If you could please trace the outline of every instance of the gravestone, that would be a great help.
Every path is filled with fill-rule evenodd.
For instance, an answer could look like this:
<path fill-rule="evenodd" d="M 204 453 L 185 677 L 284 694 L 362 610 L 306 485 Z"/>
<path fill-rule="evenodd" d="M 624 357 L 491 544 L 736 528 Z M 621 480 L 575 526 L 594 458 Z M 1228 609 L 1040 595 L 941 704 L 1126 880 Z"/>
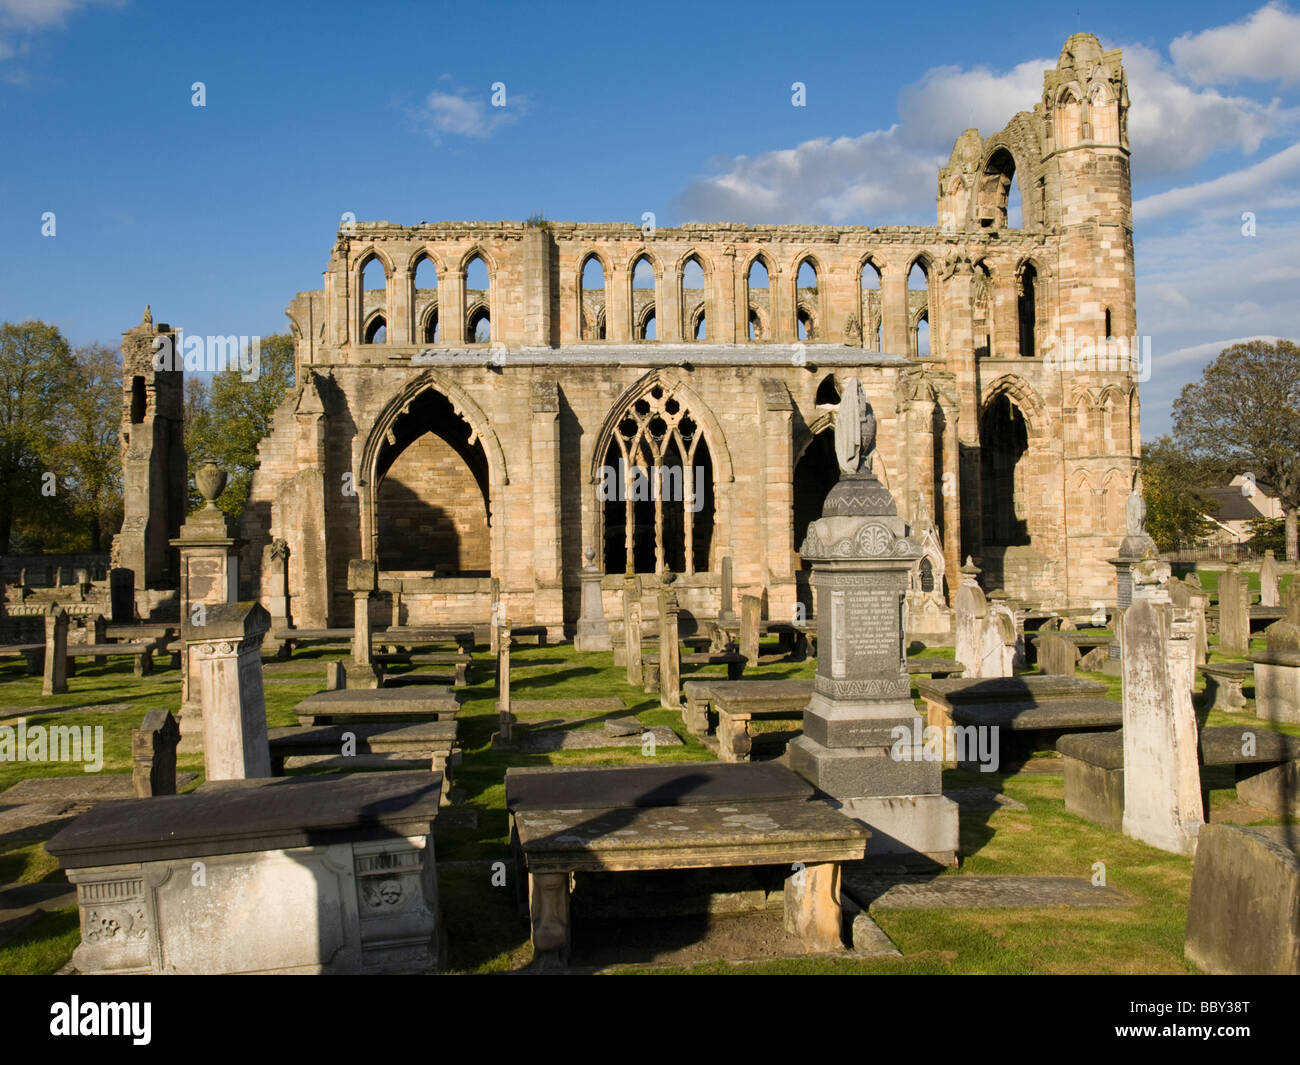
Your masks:
<path fill-rule="evenodd" d="M 1116 610 L 1113 625 L 1115 636 L 1108 647 L 1109 673 L 1120 673 L 1119 662 L 1122 644 L 1121 626 L 1123 613 L 1132 601 L 1132 567 L 1145 558 L 1155 558 L 1158 553 L 1157 546 L 1145 529 L 1146 506 L 1142 491 L 1140 470 L 1134 474 L 1131 491 L 1125 505 L 1125 518 L 1126 534 L 1121 543 L 1117 556 L 1109 561 L 1116 571 Z"/>
<path fill-rule="evenodd" d="M 642 625 L 641 606 L 638 583 L 634 577 L 625 578 L 623 594 L 624 616 L 625 664 L 627 683 L 639 687 L 643 685 L 642 640 Z"/>
<path fill-rule="evenodd" d="M 961 569 L 962 581 L 953 600 L 955 657 L 965 668 L 964 676 L 970 678 L 980 678 L 983 656 L 983 625 L 988 613 L 988 605 L 985 595 L 978 585 L 979 569 L 968 555 L 966 563 Z"/>
<path fill-rule="evenodd" d="M 508 619 L 502 619 L 499 625 L 495 625 L 497 646 L 498 707 L 499 721 L 499 738 L 502 743 L 513 743 L 513 725 L 514 721 L 511 705 L 511 669 L 512 629 Z"/>
<path fill-rule="evenodd" d="M 746 595 L 741 598 L 739 653 L 746 657 L 748 666 L 756 666 L 759 661 L 761 614 L 761 600 L 758 596 Z"/>
<path fill-rule="evenodd" d="M 1208 633 L 1206 613 L 1210 597 L 1197 586 L 1171 577 L 1168 587 L 1172 603 L 1176 609 L 1186 610 L 1191 613 L 1194 629 L 1194 662 L 1196 666 L 1204 665 L 1208 659 Z"/>
<path fill-rule="evenodd" d="M 1198 728 L 1192 701 L 1194 670 L 1192 648 L 1193 627 L 1189 616 L 1174 609 L 1165 586 L 1169 578 L 1169 564 L 1148 559 L 1133 566 L 1133 600 L 1125 613 L 1122 650 L 1124 773 L 1123 834 L 1164 850 L 1187 855 L 1194 853 L 1197 832 L 1204 820 L 1198 759 Z"/>
<path fill-rule="evenodd" d="M 134 730 L 132 738 L 133 788 L 136 798 L 176 794 L 176 768 L 177 748 L 180 738 L 180 730 L 176 720 L 171 713 L 163 709 L 153 709 L 146 714 L 139 729 Z"/>
<path fill-rule="evenodd" d="M 265 652 L 282 659 L 289 656 L 289 643 L 274 636 L 275 632 L 293 627 L 290 606 L 289 575 L 288 571 L 289 549 L 287 541 L 281 538 L 276 538 L 263 549 L 262 572 L 268 575 L 271 591 L 267 605 L 271 620 L 272 632 L 264 643 Z"/>
<path fill-rule="evenodd" d="M 921 721 L 912 700 L 903 617 L 910 570 L 922 552 L 898 513 L 894 499 L 872 472 L 877 423 L 857 378 L 848 379 L 835 417 L 835 449 L 841 477 L 826 497 L 821 517 L 810 523 L 800 554 L 811 563 L 819 614 L 817 663 L 812 696 L 803 716 L 803 733 L 789 744 L 789 766 L 836 800 L 843 812 L 870 827 L 867 855 L 953 864 L 958 843 L 958 807 L 941 794 L 941 762 L 924 758 Z"/>
<path fill-rule="evenodd" d="M 270 624 L 270 615 L 255 601 L 215 605 L 207 610 L 204 626 L 185 621 L 182 634 L 189 656 L 196 663 L 202 711 L 205 771 L 206 780 L 229 780 L 271 776 L 261 664 L 261 644 Z"/>
<path fill-rule="evenodd" d="M 1300 627 L 1284 620 L 1271 624 L 1265 632 L 1266 650 L 1249 656 L 1254 668 L 1256 714 L 1260 719 L 1279 723 L 1300 724 Z"/>
<path fill-rule="evenodd" d="M 1281 594 L 1281 604 L 1286 611 L 1286 618 L 1291 624 L 1300 625 L 1300 576 L 1293 576 L 1291 580 Z"/>
<path fill-rule="evenodd" d="M 1037 639 L 1038 665 L 1041 672 L 1048 675 L 1075 676 L 1077 662 L 1079 658 L 1078 649 L 1074 643 L 1056 632 L 1046 632 Z"/>
<path fill-rule="evenodd" d="M 668 709 L 681 710 L 680 681 L 679 604 L 674 586 L 675 576 L 671 571 L 665 571 L 659 594 L 660 627 L 659 686 L 661 705 Z"/>
<path fill-rule="evenodd" d="M 604 614 L 601 590 L 602 573 L 594 564 L 595 552 L 589 546 L 585 552 L 586 564 L 580 573 L 581 589 L 581 612 L 574 641 L 575 647 L 580 652 L 610 651 L 613 647 L 608 624 Z"/>
<path fill-rule="evenodd" d="M 981 645 L 981 678 L 1012 677 L 1017 645 L 1017 633 L 1014 612 L 1004 603 L 990 604 L 983 626 Z"/>
<path fill-rule="evenodd" d="M 1261 590 L 1260 599 L 1260 605 L 1266 607 L 1277 607 L 1281 605 L 1279 593 L 1279 584 L 1281 575 L 1272 549 L 1268 549 L 1261 564 L 1259 577 Z"/>
<path fill-rule="evenodd" d="M 42 693 L 46 695 L 67 693 L 67 650 L 68 616 L 65 610 L 56 603 L 52 602 L 46 605 L 44 613 L 45 638 L 44 671 Z"/>
<path fill-rule="evenodd" d="M 733 627 L 739 622 L 733 607 L 733 565 L 731 556 L 723 557 L 721 568 L 721 579 L 722 583 L 721 596 L 721 606 L 719 614 L 719 623 L 726 627 Z"/>
<path fill-rule="evenodd" d="M 372 628 L 370 614 L 370 600 L 377 588 L 377 563 L 372 559 L 354 559 L 349 562 L 347 584 L 354 597 L 354 623 L 351 650 L 352 654 L 351 661 L 346 668 L 345 684 L 349 688 L 377 688 L 381 686 L 381 672 L 372 660 Z"/>
<path fill-rule="evenodd" d="M 1249 594 L 1247 581 L 1233 564 L 1220 576 L 1218 586 L 1219 614 L 1219 651 L 1226 655 L 1243 656 L 1248 652 L 1250 635 L 1249 616 Z"/>

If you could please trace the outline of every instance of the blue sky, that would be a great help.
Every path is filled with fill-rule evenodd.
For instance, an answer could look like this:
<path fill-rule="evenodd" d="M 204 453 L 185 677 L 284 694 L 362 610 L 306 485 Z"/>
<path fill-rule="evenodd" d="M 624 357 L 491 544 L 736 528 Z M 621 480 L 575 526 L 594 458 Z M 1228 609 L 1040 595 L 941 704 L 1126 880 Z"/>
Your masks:
<path fill-rule="evenodd" d="M 935 175 L 959 132 L 972 124 L 988 135 L 1039 97 L 1042 73 L 1077 27 L 1123 49 L 1131 92 L 1139 331 L 1152 338 L 1153 374 L 1143 388 L 1143 436 L 1167 430 L 1171 398 L 1227 343 L 1250 336 L 1300 338 L 1300 145 L 1300 12 L 1279 4 L 1186 3 L 1162 9 L 1128 3 L 1009 8 L 844 4 L 654 5 L 498 3 L 198 3 L 149 0 L 0 0 L 0 219 L 11 245 L 0 269 L 0 319 L 54 321 L 74 343 L 114 342 L 150 302 L 156 317 L 195 334 L 268 334 L 286 329 L 283 308 L 297 291 L 318 287 L 340 215 L 396 221 L 546 217 L 582 221 L 636 221 L 650 209 L 660 225 L 711 220 L 934 224 Z M 791 82 L 807 84 L 807 107 L 791 107 Z M 506 108 L 489 106 L 494 82 L 505 83 Z M 191 106 L 193 82 L 205 83 L 206 107 Z M 41 236 L 45 211 L 55 212 L 56 236 Z M 1255 213 L 1255 236 L 1241 233 L 1246 211 Z"/>

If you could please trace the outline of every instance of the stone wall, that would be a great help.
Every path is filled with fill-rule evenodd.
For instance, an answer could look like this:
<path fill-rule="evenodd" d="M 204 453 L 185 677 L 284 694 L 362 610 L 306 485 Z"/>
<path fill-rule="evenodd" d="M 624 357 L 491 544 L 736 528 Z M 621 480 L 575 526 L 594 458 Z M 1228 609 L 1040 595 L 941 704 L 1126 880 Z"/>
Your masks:
<path fill-rule="evenodd" d="M 713 593 L 722 556 L 735 559 L 737 589 L 767 596 L 767 615 L 785 617 L 798 596 L 794 471 L 815 479 L 816 436 L 830 428 L 829 406 L 848 377 L 859 376 L 880 424 L 879 473 L 909 520 L 924 502 L 939 529 L 949 575 L 967 554 L 981 561 L 987 586 L 1034 603 L 1071 607 L 1114 600 L 1113 573 L 1106 562 L 1123 530 L 1123 505 L 1139 451 L 1137 372 L 1104 342 L 1135 332 L 1126 85 L 1119 56 L 1085 33 L 1069 38 L 1057 68 L 1045 72 L 1043 101 L 988 139 L 967 130 L 938 176 L 937 226 L 693 225 L 644 231 L 635 225 L 546 222 L 351 223 L 338 232 L 320 292 L 300 294 L 288 307 L 299 375 L 264 441 L 242 532 L 249 542 L 242 571 L 256 593 L 262 547 L 274 535 L 289 541 L 292 614 L 301 624 L 345 623 L 351 607 L 343 580 L 349 558 L 382 556 L 384 479 L 403 476 L 413 507 L 445 510 L 464 545 L 477 538 L 471 569 L 491 569 L 517 623 L 572 624 L 583 548 L 591 545 L 601 566 L 609 538 L 598 472 L 635 404 L 669 400 L 685 411 L 712 468 L 711 511 L 694 543 L 700 604 Z M 415 425 L 430 393 L 448 403 L 486 463 L 487 529 L 456 509 L 471 502 L 465 475 L 392 457 L 429 426 Z M 479 305 L 491 315 L 491 344 L 467 340 Z M 487 290 L 466 291 L 465 269 L 477 257 L 487 268 Z M 1010 229 L 1006 201 L 1012 182 L 1019 184 L 1024 222 Z M 583 269 L 593 256 L 602 264 L 604 288 L 582 289 Z M 377 259 L 386 287 L 361 291 L 362 272 Z M 636 264 L 644 258 L 654 273 L 654 288 L 633 288 Z M 637 512 L 635 537 L 656 535 L 653 509 Z M 382 344 L 361 342 L 378 313 L 387 324 Z M 916 356 L 917 323 L 929 322 L 930 355 Z M 415 270 L 427 259 L 437 285 L 415 288 Z M 437 299 L 438 340 L 426 340 L 427 315 Z M 768 286 L 749 288 L 751 266 L 762 261 Z M 684 286 L 690 264 L 699 264 L 704 286 Z M 908 290 L 908 274 L 919 264 L 926 288 Z M 816 272 L 816 288 L 796 283 L 805 263 Z M 652 305 L 656 338 L 640 340 Z M 707 319 L 704 340 L 692 339 L 700 312 Z"/>

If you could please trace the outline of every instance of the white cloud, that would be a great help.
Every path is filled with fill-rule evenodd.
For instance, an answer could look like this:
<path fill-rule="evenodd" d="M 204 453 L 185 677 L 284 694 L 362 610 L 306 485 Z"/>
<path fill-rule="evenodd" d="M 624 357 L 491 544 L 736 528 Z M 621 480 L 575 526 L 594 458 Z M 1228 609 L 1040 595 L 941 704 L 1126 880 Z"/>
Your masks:
<path fill-rule="evenodd" d="M 857 137 L 823 138 L 807 141 L 793 148 L 734 158 L 717 175 L 692 182 L 678 198 L 686 219 L 705 221 L 727 220 L 773 223 L 800 221 L 846 222 L 852 219 L 896 217 L 901 221 L 914 217 L 918 202 L 927 192 L 932 205 L 938 168 L 947 158 L 904 145 L 897 126 L 887 130 L 869 132 Z"/>
<path fill-rule="evenodd" d="M 0 63 L 27 50 L 27 38 L 42 31 L 64 26 L 68 16 L 93 6 L 122 7 L 126 0 L 0 0 L 0 43 Z M 25 84 L 28 78 L 20 73 L 7 73 L 4 80 L 16 84 Z"/>
<path fill-rule="evenodd" d="M 982 67 L 967 71 L 955 66 L 936 67 L 927 72 L 920 81 L 902 89 L 898 106 L 902 126 L 908 139 L 921 143 L 943 145 L 949 152 L 955 138 L 967 128 L 977 128 L 988 133 L 1003 128 L 1018 111 L 1031 111 L 1041 93 L 1044 69 L 1054 66 L 1054 60 L 1034 59 L 1021 63 L 1003 75 Z"/>
<path fill-rule="evenodd" d="M 1211 207 L 1217 204 L 1229 203 L 1243 211 L 1272 207 L 1287 207 L 1300 206 L 1300 194 L 1295 183 L 1300 182 L 1300 143 L 1289 147 L 1253 165 L 1196 185 L 1174 188 L 1134 201 L 1134 223 L 1145 223 L 1173 213 Z"/>
<path fill-rule="evenodd" d="M 489 137 L 500 127 L 518 120 L 528 107 L 526 98 L 519 95 L 507 95 L 506 106 L 491 106 L 490 94 L 472 93 L 463 89 L 452 91 L 434 89 L 419 106 L 411 110 L 411 117 L 437 144 L 444 135 L 468 137 L 483 139 Z"/>
<path fill-rule="evenodd" d="M 1300 81 L 1300 14 L 1290 12 L 1283 4 L 1269 3 L 1241 21 L 1178 37 L 1170 44 L 1170 53 L 1176 65 L 1192 80 L 1201 84 L 1221 84 L 1240 80 L 1277 81 L 1286 86 Z"/>
<path fill-rule="evenodd" d="M 1283 109 L 1275 99 L 1266 105 L 1242 96 L 1225 96 L 1213 89 L 1197 89 L 1187 85 L 1157 53 L 1140 45 L 1127 45 L 1122 51 L 1130 89 L 1129 129 L 1135 177 L 1169 176 L 1197 165 L 1217 151 L 1234 147 L 1246 155 L 1255 152 L 1266 137 L 1276 136 L 1296 127 L 1299 116 L 1294 110 Z"/>

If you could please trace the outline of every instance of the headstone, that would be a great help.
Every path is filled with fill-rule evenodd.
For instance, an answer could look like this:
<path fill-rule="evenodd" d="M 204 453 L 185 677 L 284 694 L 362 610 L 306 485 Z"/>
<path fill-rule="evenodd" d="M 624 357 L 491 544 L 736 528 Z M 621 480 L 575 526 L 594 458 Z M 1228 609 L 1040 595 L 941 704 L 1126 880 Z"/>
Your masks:
<path fill-rule="evenodd" d="M 1198 729 L 1193 704 L 1192 624 L 1189 616 L 1174 610 L 1165 587 L 1169 577 L 1169 564 L 1148 559 L 1133 566 L 1134 600 L 1125 613 L 1122 648 L 1124 768 L 1124 834 L 1164 850 L 1189 855 L 1194 852 L 1196 835 L 1204 819 L 1198 760 Z"/>
<path fill-rule="evenodd" d="M 642 628 L 641 607 L 638 584 L 634 577 L 629 576 L 625 579 L 623 593 L 624 618 L 625 662 L 627 683 L 639 687 L 643 685 L 643 673 L 641 643 L 642 639 Z"/>
<path fill-rule="evenodd" d="M 1208 634 L 1206 613 L 1209 597 L 1199 587 L 1172 577 L 1168 585 L 1171 601 L 1176 609 L 1190 611 L 1194 627 L 1194 662 L 1196 666 L 1204 665 L 1208 659 Z"/>
<path fill-rule="evenodd" d="M 1259 575 L 1261 588 L 1260 605 L 1266 607 L 1277 607 L 1281 605 L 1279 593 L 1280 572 L 1272 549 L 1268 549 L 1262 562 Z"/>
<path fill-rule="evenodd" d="M 176 764 L 180 730 L 175 718 L 168 710 L 154 709 L 146 714 L 139 729 L 134 730 L 132 738 L 133 787 L 136 798 L 176 794 Z"/>
<path fill-rule="evenodd" d="M 287 541 L 281 538 L 276 538 L 263 549 L 263 571 L 267 576 L 271 590 L 267 605 L 271 620 L 272 631 L 264 645 L 266 652 L 280 658 L 288 658 L 289 642 L 276 637 L 274 633 L 293 627 L 290 606 L 289 577 L 288 569 L 289 549 Z"/>
<path fill-rule="evenodd" d="M 1293 624 L 1300 625 L 1300 575 L 1294 575 L 1280 595 L 1281 604 L 1286 611 L 1287 620 Z"/>
<path fill-rule="evenodd" d="M 1184 578 L 1186 583 L 1197 589 L 1203 588 L 1201 579 L 1196 571 L 1192 571 Z"/>
<path fill-rule="evenodd" d="M 508 619 L 502 619 L 497 629 L 497 666 L 498 688 L 499 737 L 502 743 L 509 743 L 513 741 L 513 725 L 514 721 L 511 705 L 511 666 L 512 628 Z"/>
<path fill-rule="evenodd" d="M 983 678 L 1008 677 L 1013 675 L 1017 641 L 1017 634 L 1014 613 L 1003 603 L 996 603 L 989 606 L 987 615 L 984 621 L 981 645 L 981 664 L 979 676 Z"/>
<path fill-rule="evenodd" d="M 759 660 L 761 613 L 761 600 L 758 596 L 746 595 L 741 597 L 741 607 L 739 651 L 746 659 L 749 666 L 757 665 Z"/>
<path fill-rule="evenodd" d="M 185 621 L 182 637 L 197 668 L 203 725 L 205 776 L 210 781 L 271 776 L 261 664 L 261 644 L 271 622 L 266 610 L 254 601 L 216 605 L 207 610 L 204 626 Z"/>
<path fill-rule="evenodd" d="M 835 449 L 841 477 L 826 497 L 821 517 L 810 524 L 800 554 L 810 562 L 818 607 L 818 645 L 814 689 L 803 718 L 803 733 L 789 744 L 789 766 L 836 800 L 843 812 L 870 827 L 867 856 L 954 864 L 958 841 L 958 806 L 941 794 L 941 762 L 925 758 L 922 723 L 911 698 L 903 619 L 910 569 L 921 554 L 891 496 L 872 471 L 877 423 L 857 377 L 848 379 L 835 416 Z"/>
<path fill-rule="evenodd" d="M 45 636 L 44 675 L 42 689 L 44 695 L 67 693 L 67 650 L 68 616 L 65 610 L 53 602 L 47 604 L 44 612 Z"/>
<path fill-rule="evenodd" d="M 966 563 L 961 569 L 962 581 L 953 600 L 955 657 L 965 668 L 964 676 L 968 678 L 982 677 L 983 645 L 983 626 L 989 610 L 986 598 L 978 583 L 979 569 L 968 555 Z"/>
<path fill-rule="evenodd" d="M 668 709 L 681 710 L 680 679 L 679 606 L 674 586 L 675 576 L 671 571 L 664 571 L 659 595 L 660 625 L 659 686 L 661 705 Z"/>
<path fill-rule="evenodd" d="M 612 651 L 612 642 L 608 625 L 604 615 L 601 584 L 602 574 L 594 564 L 595 550 L 588 547 L 585 553 L 586 563 L 580 574 L 581 588 L 581 611 L 574 642 L 576 650 L 583 652 Z"/>
<path fill-rule="evenodd" d="M 1248 652 L 1250 635 L 1249 618 L 1249 599 L 1248 586 L 1245 578 L 1233 564 L 1220 576 L 1218 586 L 1219 612 L 1219 651 L 1226 655 L 1243 656 Z"/>
<path fill-rule="evenodd" d="M 722 582 L 721 599 L 721 608 L 719 614 L 719 623 L 724 626 L 735 626 L 738 621 L 737 616 L 733 608 L 733 565 L 731 556 L 723 557 L 721 568 L 721 578 Z"/>
<path fill-rule="evenodd" d="M 1265 632 L 1266 650 L 1251 655 L 1255 685 L 1256 714 L 1260 719 L 1277 723 L 1300 724 L 1300 627 L 1285 619 L 1271 624 Z"/>
<path fill-rule="evenodd" d="M 346 687 L 346 679 L 344 667 L 342 662 L 335 660 L 324 663 L 325 674 L 324 689 L 328 691 L 340 690 Z"/>
<path fill-rule="evenodd" d="M 1050 675 L 1071 676 L 1075 675 L 1079 652 L 1075 644 L 1056 632 L 1048 632 L 1041 635 L 1037 640 L 1038 665 L 1041 672 Z"/>
<path fill-rule="evenodd" d="M 370 600 L 377 587 L 377 563 L 372 559 L 354 559 L 349 562 L 348 573 L 348 589 L 354 594 L 354 622 L 352 646 L 352 660 L 346 668 L 346 683 L 349 688 L 378 688 L 381 684 L 381 673 L 372 660 L 372 631 L 370 615 Z"/>

